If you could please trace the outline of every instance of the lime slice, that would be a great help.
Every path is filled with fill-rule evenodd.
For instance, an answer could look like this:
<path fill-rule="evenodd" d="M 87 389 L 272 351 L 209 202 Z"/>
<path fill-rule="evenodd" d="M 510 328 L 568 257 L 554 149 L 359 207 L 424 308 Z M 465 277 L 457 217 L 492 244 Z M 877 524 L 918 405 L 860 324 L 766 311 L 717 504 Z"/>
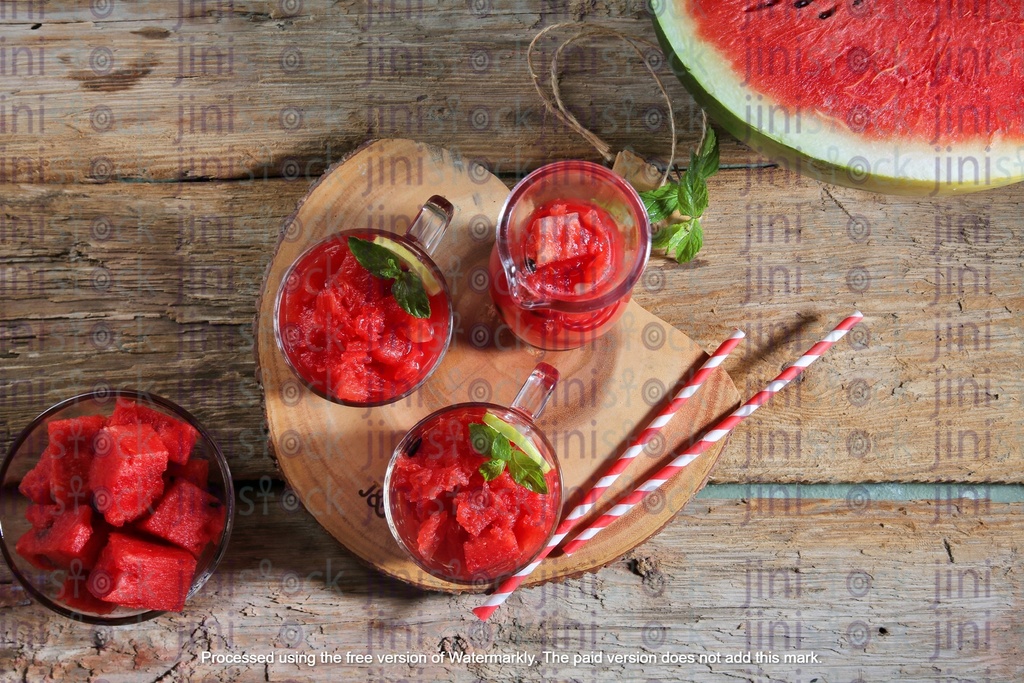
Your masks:
<path fill-rule="evenodd" d="M 428 295 L 433 296 L 441 291 L 441 285 L 428 267 L 424 265 L 414 253 L 398 242 L 382 235 L 375 235 L 372 241 L 396 254 L 421 280 Z"/>
<path fill-rule="evenodd" d="M 483 422 L 505 437 L 539 465 L 543 473 L 550 471 L 551 465 L 543 456 L 531 440 L 527 437 L 514 426 L 490 413 L 484 413 Z"/>

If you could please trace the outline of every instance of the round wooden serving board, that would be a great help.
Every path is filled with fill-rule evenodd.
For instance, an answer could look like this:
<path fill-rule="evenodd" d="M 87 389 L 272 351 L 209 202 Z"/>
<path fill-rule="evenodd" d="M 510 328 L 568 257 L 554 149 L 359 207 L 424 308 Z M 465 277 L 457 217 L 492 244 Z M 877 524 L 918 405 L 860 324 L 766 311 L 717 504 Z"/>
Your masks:
<path fill-rule="evenodd" d="M 547 353 L 518 343 L 498 317 L 488 294 L 487 260 L 493 246 L 495 221 L 509 188 L 485 169 L 438 148 L 405 140 L 382 140 L 368 144 L 324 174 L 286 224 L 265 279 L 258 306 L 256 353 L 264 391 L 269 434 L 283 475 L 309 512 L 342 544 L 381 572 L 423 588 L 455 592 L 467 589 L 429 576 L 405 557 L 391 535 L 383 515 L 381 485 L 392 450 L 407 429 L 433 410 L 456 402 L 485 401 L 508 405 L 537 361 L 544 360 L 559 369 L 562 378 L 539 423 L 556 449 L 563 472 L 566 514 L 620 450 L 624 441 L 650 418 L 667 393 L 703 362 L 707 355 L 686 336 L 633 302 L 613 332 L 580 350 Z M 432 194 L 442 194 L 456 206 L 455 216 L 434 257 L 445 274 L 453 297 L 455 326 L 452 344 L 437 371 L 421 389 L 398 403 L 371 409 L 348 408 L 328 402 L 308 391 L 294 378 L 274 340 L 272 314 L 275 296 L 285 270 L 308 246 L 339 229 L 362 226 L 404 231 L 422 204 Z M 718 443 L 660 492 L 654 494 L 570 559 L 556 552 L 527 581 L 534 584 L 598 569 L 643 542 L 663 526 L 701 488 L 722 449 Z M 738 406 L 738 394 L 727 373 L 718 369 L 665 430 L 631 466 L 587 519 L 592 519 L 664 462 L 671 451 Z"/>

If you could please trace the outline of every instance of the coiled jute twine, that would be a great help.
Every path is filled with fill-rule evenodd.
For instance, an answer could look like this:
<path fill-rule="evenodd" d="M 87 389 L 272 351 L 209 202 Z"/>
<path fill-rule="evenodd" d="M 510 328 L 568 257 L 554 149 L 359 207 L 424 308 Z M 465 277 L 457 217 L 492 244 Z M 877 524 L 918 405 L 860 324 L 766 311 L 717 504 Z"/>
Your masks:
<path fill-rule="evenodd" d="M 641 45 L 661 52 L 660 46 L 647 40 L 629 37 L 615 30 L 590 24 L 580 24 L 576 22 L 562 22 L 547 27 L 538 32 L 530 42 L 527 53 L 527 65 L 534 87 L 545 106 L 555 117 L 590 143 L 607 162 L 612 163 L 615 158 L 608 143 L 583 125 L 566 107 L 561 95 L 559 63 L 563 52 L 574 43 L 583 39 L 598 36 L 617 38 L 627 44 L 640 58 L 644 66 L 653 78 L 667 106 L 667 115 L 671 139 L 669 157 L 659 184 L 663 184 L 668 180 L 674 164 L 676 149 L 676 131 L 672 104 L 664 85 L 642 50 Z M 550 95 L 545 89 L 534 63 L 535 48 L 542 37 L 550 32 L 575 26 L 576 31 L 559 45 L 551 58 L 549 79 Z M 702 147 L 707 129 L 707 114 L 701 108 L 701 134 L 697 146 L 698 150 Z"/>

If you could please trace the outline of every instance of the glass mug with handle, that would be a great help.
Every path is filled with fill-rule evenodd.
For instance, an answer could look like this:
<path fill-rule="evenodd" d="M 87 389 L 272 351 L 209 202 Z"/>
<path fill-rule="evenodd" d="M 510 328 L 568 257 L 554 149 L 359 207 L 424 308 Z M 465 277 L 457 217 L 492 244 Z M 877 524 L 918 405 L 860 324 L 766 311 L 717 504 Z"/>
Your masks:
<path fill-rule="evenodd" d="M 546 165 L 529 174 L 513 188 L 500 213 L 489 268 L 492 298 L 501 317 L 517 337 L 535 347 L 552 350 L 577 348 L 609 332 L 621 316 L 649 258 L 651 247 L 651 226 L 641 198 L 625 179 L 600 165 L 583 161 L 565 161 Z"/>
<path fill-rule="evenodd" d="M 483 585 L 512 574 L 532 561 L 552 536 L 560 516 L 562 501 L 561 472 L 553 447 L 535 423 L 558 381 L 558 370 L 542 362 L 531 373 L 509 407 L 481 402 L 455 404 L 434 412 L 415 425 L 398 444 L 389 463 L 384 484 L 386 518 L 392 534 L 410 559 L 431 575 L 453 583 Z"/>
<path fill-rule="evenodd" d="M 369 229 L 348 229 L 331 235 L 306 250 L 289 268 L 277 293 L 274 315 L 275 339 L 290 368 L 309 390 L 324 398 L 343 405 L 362 407 L 384 405 L 400 400 L 421 386 L 439 365 L 449 345 L 453 326 L 452 300 L 444 277 L 431 256 L 444 234 L 455 210 L 445 198 L 434 195 L 423 205 L 405 234 Z"/>

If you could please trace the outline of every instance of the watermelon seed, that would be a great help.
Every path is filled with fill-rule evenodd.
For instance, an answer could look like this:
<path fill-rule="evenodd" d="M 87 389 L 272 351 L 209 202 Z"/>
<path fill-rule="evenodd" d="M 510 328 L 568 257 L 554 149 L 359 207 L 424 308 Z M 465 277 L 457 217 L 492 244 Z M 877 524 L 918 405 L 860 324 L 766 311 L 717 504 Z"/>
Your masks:
<path fill-rule="evenodd" d="M 821 12 L 818 16 L 819 19 L 824 20 L 829 18 L 834 15 L 837 8 L 834 6 L 828 10 Z"/>
<path fill-rule="evenodd" d="M 527 272 L 531 273 L 536 272 L 536 263 L 533 259 L 527 258 L 526 261 L 526 266 Z"/>
<path fill-rule="evenodd" d="M 406 456 L 413 457 L 418 451 L 422 443 L 422 438 L 417 438 L 410 446 L 407 450 Z"/>
<path fill-rule="evenodd" d="M 757 11 L 770 8 L 780 3 L 782 0 L 767 0 L 764 2 L 762 2 L 757 5 L 752 7 L 748 7 L 745 11 L 749 12 L 753 11 Z"/>
<path fill-rule="evenodd" d="M 814 1 L 812 0 L 798 0 L 794 4 L 794 8 L 800 9 L 809 5 Z"/>

